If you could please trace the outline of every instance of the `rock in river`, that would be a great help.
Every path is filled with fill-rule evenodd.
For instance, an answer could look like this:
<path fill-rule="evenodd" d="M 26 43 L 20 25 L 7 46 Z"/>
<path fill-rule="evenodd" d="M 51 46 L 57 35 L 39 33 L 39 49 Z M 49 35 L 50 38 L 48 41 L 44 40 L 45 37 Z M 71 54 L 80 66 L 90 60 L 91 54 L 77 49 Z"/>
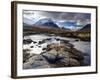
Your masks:
<path fill-rule="evenodd" d="M 47 52 L 42 54 L 43 57 L 50 63 L 55 63 L 57 54 L 57 51 L 54 49 L 51 50 Z"/>
<path fill-rule="evenodd" d="M 23 65 L 23 69 L 30 69 L 35 68 L 33 69 L 40 68 L 50 68 L 50 67 L 49 63 L 44 59 L 46 58 L 44 58 L 40 55 L 36 55 L 32 56 L 31 58 L 29 58 L 28 62 L 24 63 Z"/>
<path fill-rule="evenodd" d="M 51 64 L 55 64 L 57 68 L 58 67 L 62 67 L 75 66 L 80 66 L 80 62 L 84 59 L 83 54 L 83 53 L 79 51 L 74 48 L 67 48 L 65 44 L 61 44 L 59 47 L 57 44 L 52 44 L 48 46 L 48 51 L 46 53 L 40 54 Z"/>

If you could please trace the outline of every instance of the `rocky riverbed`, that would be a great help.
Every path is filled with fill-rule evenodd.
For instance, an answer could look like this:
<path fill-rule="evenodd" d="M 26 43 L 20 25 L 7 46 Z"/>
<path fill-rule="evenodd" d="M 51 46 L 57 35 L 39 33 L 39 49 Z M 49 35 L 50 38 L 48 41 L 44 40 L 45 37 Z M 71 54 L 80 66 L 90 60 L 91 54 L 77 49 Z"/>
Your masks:
<path fill-rule="evenodd" d="M 34 69 L 39 68 L 37 69 L 44 68 L 50 68 L 65 67 L 81 66 L 86 66 L 90 64 L 91 63 L 86 62 L 86 56 L 83 56 L 87 54 L 89 56 L 82 48 L 82 50 L 78 48 L 73 44 L 77 44 L 73 42 L 76 42 L 80 40 L 78 39 L 67 39 L 63 37 L 62 38 L 58 36 L 49 36 L 49 37 L 44 35 L 43 34 L 41 38 L 41 35 L 34 35 L 32 36 L 25 36 L 23 42 L 23 69 Z"/>

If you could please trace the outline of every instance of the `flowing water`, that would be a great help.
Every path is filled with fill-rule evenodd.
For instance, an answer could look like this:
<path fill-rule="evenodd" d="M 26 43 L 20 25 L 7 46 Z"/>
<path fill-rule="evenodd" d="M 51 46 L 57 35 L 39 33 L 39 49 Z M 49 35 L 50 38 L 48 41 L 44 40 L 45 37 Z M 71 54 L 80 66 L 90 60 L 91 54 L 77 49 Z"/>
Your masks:
<path fill-rule="evenodd" d="M 44 51 L 43 48 L 46 48 L 48 44 L 54 43 L 58 43 L 60 46 L 60 41 L 59 40 L 57 41 L 56 39 L 65 40 L 70 41 L 68 42 L 74 45 L 74 49 L 75 48 L 83 52 L 84 54 L 84 59 L 85 57 L 84 61 L 85 65 L 90 65 L 91 61 L 90 59 L 91 53 L 91 43 L 90 42 L 82 41 L 78 40 L 80 39 L 72 38 L 64 37 L 52 35 L 53 36 L 42 34 L 36 34 L 32 35 L 24 36 L 24 38 L 25 40 L 30 39 L 33 41 L 35 41 L 29 44 L 23 44 L 23 49 L 29 49 L 30 50 L 30 54 L 34 54 L 32 53 L 37 54 L 39 54 Z M 42 42 L 44 40 L 46 41 L 41 44 L 39 44 L 41 40 Z"/>

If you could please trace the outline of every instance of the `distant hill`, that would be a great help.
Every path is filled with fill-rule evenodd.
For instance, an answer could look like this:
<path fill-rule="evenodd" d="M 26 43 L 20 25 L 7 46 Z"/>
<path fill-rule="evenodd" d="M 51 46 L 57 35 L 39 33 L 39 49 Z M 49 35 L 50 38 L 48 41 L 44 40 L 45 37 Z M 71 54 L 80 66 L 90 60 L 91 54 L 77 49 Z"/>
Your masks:
<path fill-rule="evenodd" d="M 91 24 L 88 24 L 86 25 L 81 29 L 77 31 L 89 31 L 90 33 L 91 29 Z"/>

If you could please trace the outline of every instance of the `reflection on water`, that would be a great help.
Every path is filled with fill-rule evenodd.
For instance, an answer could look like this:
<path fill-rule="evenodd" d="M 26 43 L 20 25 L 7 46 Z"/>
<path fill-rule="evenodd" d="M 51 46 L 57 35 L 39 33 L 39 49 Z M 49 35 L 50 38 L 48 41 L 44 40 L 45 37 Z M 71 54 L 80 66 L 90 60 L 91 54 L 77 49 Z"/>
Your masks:
<path fill-rule="evenodd" d="M 91 43 L 90 42 L 80 41 L 78 42 L 71 42 L 74 46 L 75 48 L 83 52 L 84 54 L 84 61 L 85 65 L 90 65 L 91 61 L 90 58 L 91 60 Z"/>

